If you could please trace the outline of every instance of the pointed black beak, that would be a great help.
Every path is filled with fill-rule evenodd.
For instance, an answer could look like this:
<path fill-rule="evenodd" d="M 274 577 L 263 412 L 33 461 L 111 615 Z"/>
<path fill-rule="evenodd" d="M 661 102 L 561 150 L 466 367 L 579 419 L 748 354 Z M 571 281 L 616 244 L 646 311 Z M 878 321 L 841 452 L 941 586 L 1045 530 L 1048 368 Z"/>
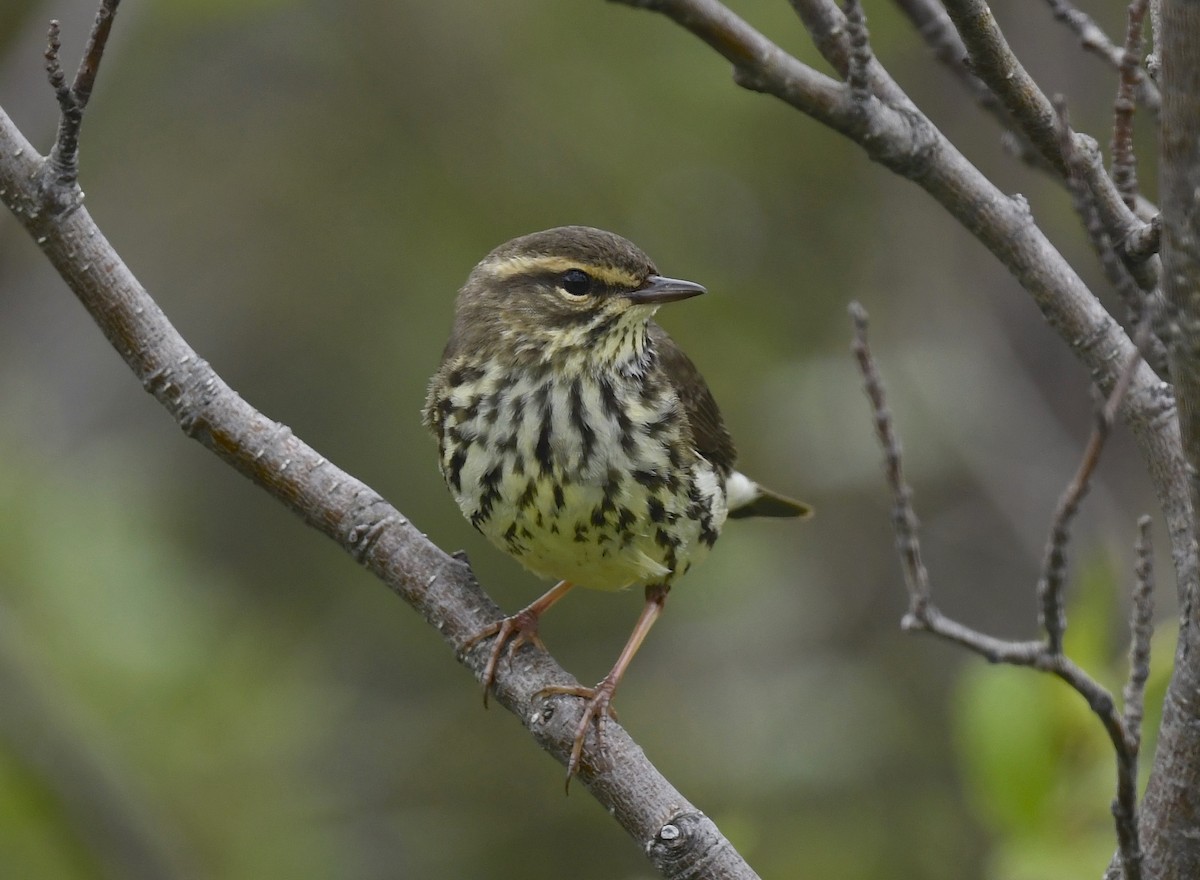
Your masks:
<path fill-rule="evenodd" d="M 655 275 L 650 275 L 642 287 L 627 294 L 627 298 L 634 304 L 661 304 L 689 298 L 706 292 L 706 288 L 693 282 Z"/>

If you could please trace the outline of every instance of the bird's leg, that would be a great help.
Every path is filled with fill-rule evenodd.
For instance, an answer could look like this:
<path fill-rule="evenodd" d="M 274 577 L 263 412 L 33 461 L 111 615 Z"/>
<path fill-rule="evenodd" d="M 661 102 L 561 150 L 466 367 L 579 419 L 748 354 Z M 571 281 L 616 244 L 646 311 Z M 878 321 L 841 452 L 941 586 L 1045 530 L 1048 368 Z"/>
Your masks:
<path fill-rule="evenodd" d="M 520 611 L 488 626 L 464 642 L 464 651 L 469 650 L 481 640 L 496 636 L 483 676 L 483 700 L 486 708 L 488 701 L 488 691 L 494 683 L 498 662 L 507 644 L 507 655 L 510 659 L 519 648 L 527 643 L 532 643 L 545 650 L 544 645 L 538 633 L 539 618 L 571 589 L 573 584 L 565 580 L 559 582 L 542 596 Z"/>
<path fill-rule="evenodd" d="M 611 704 L 614 694 L 629 664 L 662 611 L 669 588 L 666 584 L 658 584 L 645 587 L 646 601 L 632 633 L 612 669 L 594 688 L 578 686 L 550 686 L 540 690 L 536 696 L 554 694 L 578 696 L 586 700 L 582 716 L 576 728 L 574 742 L 567 770 L 567 786 L 580 767 L 584 743 L 588 728 L 594 720 L 596 731 L 596 741 L 597 753 L 602 753 L 604 746 L 604 732 L 609 715 L 614 713 Z"/>

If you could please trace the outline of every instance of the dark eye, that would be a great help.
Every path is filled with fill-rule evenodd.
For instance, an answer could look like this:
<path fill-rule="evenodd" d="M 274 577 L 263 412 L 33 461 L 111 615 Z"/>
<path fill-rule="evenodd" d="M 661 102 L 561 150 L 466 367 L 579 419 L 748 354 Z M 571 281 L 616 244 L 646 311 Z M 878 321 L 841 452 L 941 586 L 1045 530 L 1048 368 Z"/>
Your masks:
<path fill-rule="evenodd" d="M 587 295 L 590 291 L 592 286 L 592 277 L 582 270 L 575 267 L 564 272 L 561 277 L 561 287 L 570 295 L 580 297 Z"/>

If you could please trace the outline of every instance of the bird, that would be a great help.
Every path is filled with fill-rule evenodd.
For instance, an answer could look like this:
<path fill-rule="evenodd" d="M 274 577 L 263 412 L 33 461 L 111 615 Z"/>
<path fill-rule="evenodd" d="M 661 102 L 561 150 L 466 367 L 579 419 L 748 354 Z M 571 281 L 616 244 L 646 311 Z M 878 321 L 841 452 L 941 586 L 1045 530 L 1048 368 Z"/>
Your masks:
<path fill-rule="evenodd" d="M 539 633 L 539 618 L 576 586 L 611 592 L 643 586 L 644 604 L 633 631 L 612 669 L 595 687 L 550 686 L 535 696 L 568 695 L 584 700 L 567 767 L 567 786 L 580 769 L 588 730 L 594 724 L 597 753 L 604 757 L 604 731 L 614 694 L 637 650 L 661 613 L 669 590 L 715 543 L 728 517 L 808 517 L 811 507 L 766 488 L 734 469 L 736 451 L 715 399 L 694 363 L 653 318 L 661 306 L 706 293 L 698 283 L 664 276 L 641 249 L 618 234 L 587 226 L 564 226 L 523 235 L 495 248 L 474 267 L 457 296 L 451 333 L 429 387 L 422 418 L 437 440 L 441 473 L 460 510 L 474 528 L 533 573 L 556 582 L 549 591 L 518 612 L 493 623 L 466 641 L 466 650 L 494 637 L 482 676 L 485 706 L 501 660 L 529 643 L 545 649 Z"/>

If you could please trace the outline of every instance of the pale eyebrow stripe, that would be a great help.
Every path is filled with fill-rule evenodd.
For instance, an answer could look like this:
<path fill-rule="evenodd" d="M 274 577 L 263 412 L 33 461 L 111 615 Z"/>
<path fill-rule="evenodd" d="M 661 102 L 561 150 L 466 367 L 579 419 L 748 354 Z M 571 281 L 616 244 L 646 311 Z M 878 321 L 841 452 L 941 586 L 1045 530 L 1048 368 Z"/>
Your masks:
<path fill-rule="evenodd" d="M 493 261 L 489 267 L 494 277 L 501 280 L 524 274 L 555 274 L 573 268 L 581 269 L 603 284 L 621 287 L 635 288 L 641 285 L 643 279 L 637 278 L 621 270 L 610 267 L 599 267 L 561 256 L 512 256 Z"/>

